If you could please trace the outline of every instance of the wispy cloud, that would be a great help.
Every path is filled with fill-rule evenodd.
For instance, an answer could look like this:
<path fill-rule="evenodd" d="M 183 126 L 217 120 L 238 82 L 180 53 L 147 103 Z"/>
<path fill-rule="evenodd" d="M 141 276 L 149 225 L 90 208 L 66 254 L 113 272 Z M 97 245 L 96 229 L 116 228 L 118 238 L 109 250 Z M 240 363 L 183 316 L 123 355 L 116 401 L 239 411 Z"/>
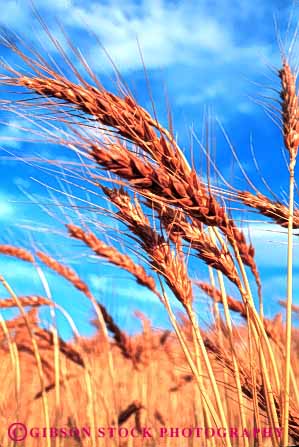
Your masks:
<path fill-rule="evenodd" d="M 255 248 L 257 263 L 262 268 L 269 268 L 278 267 L 282 268 L 286 264 L 287 254 L 287 234 L 286 230 L 279 226 L 274 224 L 260 224 L 250 224 L 249 229 L 250 237 Z M 295 240 L 294 250 L 295 254 L 299 254 L 299 239 L 297 245 Z M 294 256 L 294 266 L 299 268 L 299 260 L 298 256 Z"/>
<path fill-rule="evenodd" d="M 222 0 L 217 2 L 217 7 L 207 0 L 200 2 L 173 2 L 165 0 L 143 0 L 136 2 L 130 0 L 119 2 L 111 0 L 106 2 L 62 0 L 53 2 L 36 0 L 35 5 L 52 30 L 53 17 L 57 17 L 65 28 L 76 46 L 80 47 L 93 69 L 100 72 L 112 71 L 112 66 L 93 37 L 96 36 L 122 73 L 138 71 L 142 69 L 142 62 L 139 52 L 139 44 L 147 70 L 165 70 L 162 76 L 166 82 L 172 82 L 176 77 L 175 88 L 182 87 L 178 95 L 178 103 L 203 102 L 216 97 L 224 97 L 228 91 L 235 92 L 231 88 L 231 82 L 224 82 L 233 80 L 234 89 L 238 88 L 236 73 L 246 75 L 248 71 L 255 72 L 265 58 L 275 63 L 272 43 L 268 38 L 267 31 L 258 26 L 266 14 L 273 11 L 273 2 L 264 2 L 263 7 L 256 0 L 251 3 Z M 5 15 L 0 20 L 6 26 L 25 32 L 33 26 L 32 9 L 21 6 L 17 1 L 9 0 Z M 254 39 L 249 29 L 255 24 L 257 31 Z M 201 92 L 194 92 L 195 79 Z M 58 32 L 55 26 L 52 32 Z M 168 74 L 168 67 L 173 70 Z M 186 88 L 182 89 L 183 82 Z"/>
<path fill-rule="evenodd" d="M 70 9 L 65 21 L 68 26 L 85 31 L 86 27 L 97 35 L 114 60 L 124 69 L 140 68 L 141 62 L 138 58 L 137 37 L 139 41 L 147 68 L 163 67 L 172 64 L 185 63 L 195 65 L 207 66 L 207 58 L 213 56 L 217 57 L 218 62 L 230 62 L 241 56 L 242 59 L 257 57 L 257 45 L 261 51 L 261 45 L 267 41 L 261 33 L 256 33 L 256 40 L 246 37 L 245 30 L 235 29 L 236 11 L 232 2 L 222 0 L 212 7 L 210 1 L 194 2 L 175 2 L 156 0 L 143 0 L 139 2 L 128 1 L 120 3 L 111 1 L 101 5 L 97 2 L 85 3 Z M 265 8 L 257 8 L 256 2 L 251 2 L 249 6 L 238 9 L 238 20 L 248 24 L 257 9 L 266 13 Z M 269 4 L 268 9 L 274 6 Z"/>
<path fill-rule="evenodd" d="M 17 211 L 13 204 L 10 202 L 8 197 L 4 194 L 0 193 L 0 222 L 4 223 L 8 221 L 9 222 L 15 215 Z"/>

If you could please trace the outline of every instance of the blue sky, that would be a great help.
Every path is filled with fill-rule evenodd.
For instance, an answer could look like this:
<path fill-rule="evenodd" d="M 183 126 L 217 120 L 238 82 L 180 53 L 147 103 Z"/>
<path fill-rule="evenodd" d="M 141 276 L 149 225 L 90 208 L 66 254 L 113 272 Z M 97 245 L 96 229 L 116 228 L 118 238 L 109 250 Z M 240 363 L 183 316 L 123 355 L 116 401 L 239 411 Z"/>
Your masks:
<path fill-rule="evenodd" d="M 221 128 L 225 130 L 250 178 L 262 192 L 266 192 L 252 160 L 250 146 L 252 142 L 261 171 L 273 190 L 285 201 L 287 186 L 287 175 L 280 132 L 259 104 L 261 95 L 276 96 L 268 87 L 279 88 L 279 81 L 272 69 L 279 69 L 280 59 L 273 16 L 277 18 L 278 25 L 287 46 L 299 15 L 299 4 L 283 1 L 232 0 L 172 1 L 145 0 L 141 1 L 115 1 L 35 0 L 35 5 L 54 35 L 63 43 L 64 38 L 56 20 L 61 23 L 71 40 L 82 52 L 97 75 L 108 89 L 114 90 L 112 65 L 99 44 L 105 48 L 140 103 L 151 112 L 151 101 L 138 47 L 139 43 L 149 79 L 156 110 L 163 124 L 167 124 L 167 100 L 171 108 L 178 141 L 189 159 L 191 146 L 199 170 L 201 157 L 200 143 L 205 115 L 208 109 L 215 118 L 213 136 L 216 147 L 216 164 L 227 181 L 240 188 L 249 188 L 235 162 Z M 13 242 L 28 247 L 34 245 L 60 257 L 61 262 L 70 263 L 89 282 L 96 297 L 102 301 L 121 325 L 131 331 L 138 327 L 138 322 L 133 315 L 135 308 L 144 311 L 156 327 L 167 325 L 167 317 L 161 306 L 150 293 L 136 285 L 128 275 L 90 257 L 86 263 L 88 252 L 79 243 L 67 241 L 63 234 L 63 222 L 65 218 L 78 219 L 78 215 L 68 207 L 59 210 L 53 196 L 67 204 L 66 196 L 50 191 L 44 185 L 60 190 L 69 186 L 29 161 L 34 156 L 70 161 L 72 157 L 66 150 L 49 145 L 22 142 L 22 118 L 1 112 L 0 197 L 0 212 L 1 238 L 3 243 Z M 255 244 L 257 262 L 263 278 L 265 307 L 267 314 L 272 315 L 280 309 L 275 302 L 285 296 L 286 233 L 281 229 L 257 221 L 258 217 L 249 213 L 235 213 L 237 219 L 247 220 L 241 224 Z M 0 25 L 23 36 L 28 43 L 39 41 L 52 57 L 58 57 L 54 49 L 46 39 L 26 0 L 7 0 L 1 12 Z M 92 314 L 88 301 L 57 276 L 45 270 L 54 299 L 66 308 L 83 334 L 91 333 L 88 321 Z M 32 268 L 17 261 L 0 258 L 0 270 L 19 294 L 44 293 L 40 280 Z M 99 208 L 87 209 L 84 201 L 80 213 L 87 219 L 101 219 L 105 225 L 111 226 L 111 220 L 99 212 Z M 190 268 L 193 278 L 207 279 L 207 271 L 203 264 L 190 260 Z M 295 244 L 294 302 L 299 302 L 297 294 L 299 278 L 298 248 Z M 196 291 L 196 300 L 201 320 L 208 320 L 207 306 L 203 307 L 204 299 Z M 71 331 L 61 316 L 59 322 L 63 336 L 69 337 Z M 13 65 L 18 61 L 0 46 L 1 56 Z M 78 188 L 70 187 L 74 195 L 84 200 L 89 200 Z M 293 14 L 289 36 L 285 37 L 288 21 Z M 8 160 L 9 155 L 24 157 L 24 161 Z M 10 94 L 1 87 L 1 98 Z M 295 44 L 293 63 L 298 62 Z M 94 200 L 99 207 L 102 203 L 99 197 Z M 269 105 L 271 100 L 262 100 Z M 41 317 L 47 319 L 45 311 Z"/>

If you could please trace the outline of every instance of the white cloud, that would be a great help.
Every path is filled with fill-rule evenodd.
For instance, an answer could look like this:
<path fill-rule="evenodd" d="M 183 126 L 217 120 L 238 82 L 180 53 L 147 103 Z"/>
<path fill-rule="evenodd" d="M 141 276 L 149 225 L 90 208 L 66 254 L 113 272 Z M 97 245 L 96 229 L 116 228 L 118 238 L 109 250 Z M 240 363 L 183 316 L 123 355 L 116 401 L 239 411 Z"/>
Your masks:
<path fill-rule="evenodd" d="M 88 28 L 98 36 L 101 42 L 116 64 L 123 71 L 143 68 L 138 52 L 137 37 L 140 44 L 147 70 L 181 64 L 189 64 L 195 66 L 207 67 L 207 61 L 211 62 L 211 58 L 218 58 L 216 63 L 235 60 L 239 57 L 246 58 L 246 54 L 256 59 L 257 54 L 255 46 L 245 47 L 236 42 L 234 29 L 229 21 L 224 21 L 210 12 L 205 1 L 200 5 L 193 5 L 182 2 L 174 4 L 164 1 L 151 1 L 143 0 L 138 8 L 129 2 L 124 2 L 116 6 L 115 2 L 109 2 L 105 4 L 88 3 L 80 7 L 73 7 L 66 19 L 66 24 L 81 30 Z M 93 63 L 93 67 L 100 70 L 107 67 L 107 63 L 101 54 L 98 44 L 89 49 L 89 58 Z"/>
<path fill-rule="evenodd" d="M 10 219 L 15 215 L 16 211 L 15 207 L 9 202 L 7 196 L 3 195 L 5 194 L 0 194 L 0 221 L 6 221 Z"/>
<path fill-rule="evenodd" d="M 231 62 L 240 58 L 245 59 L 256 60 L 258 53 L 269 52 L 270 47 L 263 47 L 263 42 L 258 41 L 256 46 L 253 42 L 249 45 L 239 42 L 243 31 L 233 25 L 236 15 L 233 4 L 227 0 L 221 0 L 217 8 L 211 8 L 210 2 L 206 0 L 199 2 L 178 2 L 174 3 L 164 0 L 142 0 L 137 3 L 129 0 L 121 2 L 112 0 L 105 2 L 74 2 L 70 0 L 62 0 L 53 2 L 42 0 L 35 0 L 35 6 L 48 25 L 57 14 L 62 25 L 73 31 L 80 31 L 80 37 L 76 43 L 77 35 L 73 35 L 75 45 L 79 45 L 88 55 L 94 69 L 102 70 L 108 67 L 112 68 L 97 43 L 93 43 L 92 35 L 85 34 L 87 30 L 96 35 L 117 65 L 122 71 L 140 69 L 142 64 L 138 51 L 138 38 L 147 69 L 152 69 L 181 64 L 189 64 L 208 68 L 214 58 L 213 62 Z M 13 29 L 24 29 L 24 24 L 33 26 L 33 14 L 29 5 L 24 7 L 14 0 L 10 0 L 6 4 L 4 15 L 0 18 L 0 22 Z M 245 6 L 241 15 L 238 7 L 238 21 L 249 17 L 258 8 L 254 1 L 251 7 Z M 84 45 L 87 39 L 89 44 Z M 258 9 L 263 11 L 259 5 Z"/>
<path fill-rule="evenodd" d="M 8 282 L 12 288 L 14 292 L 18 295 L 22 295 L 43 293 L 43 292 L 37 272 L 34 267 L 30 264 L 26 262 L 3 255 L 0 255 L 0 268 L 1 274 Z M 5 296 L 5 290 L 6 289 L 2 288 L 2 296 Z"/>
<path fill-rule="evenodd" d="M 217 79 L 217 80 L 210 82 L 205 88 L 205 89 L 198 92 L 193 93 L 189 92 L 184 92 L 176 97 L 176 104 L 180 106 L 185 105 L 192 105 L 207 101 L 213 100 L 220 96 L 224 95 L 227 90 L 227 86 L 224 80 Z"/>
<path fill-rule="evenodd" d="M 34 0 L 34 4 L 36 8 L 45 8 L 56 11 L 57 12 L 61 12 L 65 10 L 68 10 L 73 7 L 73 1 L 71 0 L 55 0 L 55 2 L 54 2 L 50 0 Z"/>
<path fill-rule="evenodd" d="M 24 139 L 24 130 L 22 130 L 22 124 L 20 120 L 14 119 L 10 119 L 9 121 L 1 126 L 0 135 L 0 145 L 5 148 L 17 149 L 20 148 L 21 144 L 21 140 Z"/>
<path fill-rule="evenodd" d="M 275 9 L 272 2 L 266 1 L 262 5 L 257 0 L 250 2 L 243 0 L 218 0 L 214 5 L 208 0 L 197 1 L 143 0 L 136 2 L 132 0 L 108 0 L 104 2 L 75 0 L 35 0 L 35 5 L 54 35 L 59 41 L 65 42 L 61 32 L 54 23 L 52 18 L 57 17 L 69 36 L 75 47 L 79 47 L 93 70 L 99 73 L 110 73 L 114 69 L 93 35 L 98 38 L 122 74 L 135 74 L 142 69 L 142 63 L 138 48 L 138 38 L 147 71 L 151 71 L 150 80 L 156 73 L 160 83 L 165 82 L 174 103 L 179 106 L 215 103 L 219 106 L 217 112 L 222 116 L 218 100 L 223 100 L 229 111 L 244 112 L 248 114 L 252 111 L 245 101 L 244 91 L 248 86 L 247 78 L 254 80 L 257 73 L 265 72 L 265 61 L 269 61 L 272 65 L 278 64 L 279 53 L 270 41 L 267 31 L 271 28 L 274 42 L 274 25 L 269 17 Z M 52 54 L 55 50 L 46 40 L 40 32 L 40 25 L 33 21 L 33 16 L 29 1 L 27 7 L 14 0 L 8 0 L 8 11 L 0 20 L 6 27 L 25 33 L 34 42 L 34 33 L 42 41 L 43 51 Z M 251 27 L 256 27 L 256 33 L 250 33 Z M 285 14 L 285 8 L 280 14 Z"/>
<path fill-rule="evenodd" d="M 18 28 L 22 29 L 22 26 L 27 25 L 28 19 L 28 14 L 25 8 L 21 6 L 20 2 L 13 0 L 9 0 L 5 2 L 5 7 L 1 7 L 1 12 L 0 23 L 9 28 L 15 28 L 17 23 Z"/>
<path fill-rule="evenodd" d="M 143 286 L 139 285 L 135 282 L 134 278 L 129 275 L 123 274 L 123 272 L 112 267 L 111 269 L 111 273 L 117 275 L 117 283 L 114 277 L 106 277 L 102 275 L 90 274 L 88 280 L 92 288 L 97 292 L 103 293 L 105 296 L 109 294 L 115 295 L 117 297 L 131 301 L 137 302 L 157 303 L 158 299 L 154 294 Z"/>
<path fill-rule="evenodd" d="M 249 225 L 249 230 L 250 238 L 255 248 L 256 256 L 256 261 L 259 267 L 264 268 L 269 268 L 277 267 L 275 268 L 285 269 L 287 264 L 287 230 L 274 224 L 258 223 Z M 299 266 L 299 238 L 295 236 L 294 239 L 294 265 L 297 269 Z"/>

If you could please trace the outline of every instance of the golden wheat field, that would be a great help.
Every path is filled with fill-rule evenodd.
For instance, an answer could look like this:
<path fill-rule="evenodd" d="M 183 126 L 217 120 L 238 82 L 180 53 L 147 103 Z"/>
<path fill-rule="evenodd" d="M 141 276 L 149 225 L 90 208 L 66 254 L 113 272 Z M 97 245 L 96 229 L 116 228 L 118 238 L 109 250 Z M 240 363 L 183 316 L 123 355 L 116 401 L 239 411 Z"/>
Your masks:
<path fill-rule="evenodd" d="M 273 34 L 280 56 L 279 66 L 264 66 L 271 74 L 270 94 L 257 100 L 267 113 L 263 117 L 268 126 L 276 126 L 277 138 L 265 148 L 275 160 L 276 143 L 283 154 L 279 169 L 273 160 L 273 178 L 280 179 L 281 194 L 271 189 L 252 151 L 250 161 L 255 173 L 242 161 L 221 124 L 209 110 L 203 116 L 203 135 L 197 149 L 180 145 L 169 104 L 161 120 L 155 107 L 141 41 L 139 48 L 144 71 L 142 75 L 147 102 L 139 101 L 111 58 L 114 75 L 103 83 L 97 73 L 96 60 L 89 60 L 65 30 L 63 24 L 69 17 L 60 15 L 59 34 L 55 34 L 37 8 L 44 3 L 31 6 L 39 30 L 34 47 L 30 37 L 1 26 L 0 102 L 1 120 L 1 142 L 10 136 L 9 125 L 15 125 L 12 150 L 1 144 L 2 153 L 24 167 L 23 190 L 24 200 L 31 202 L 31 226 L 23 224 L 21 205 L 16 205 L 15 227 L 3 227 L 0 245 L 1 314 L 0 375 L 0 447 L 111 447 L 221 447 L 285 447 L 299 444 L 299 331 L 297 324 L 295 253 L 299 227 L 298 190 L 296 180 L 296 164 L 299 142 L 299 100 L 297 84 L 298 65 L 297 24 L 284 41 L 274 21 Z M 284 294 L 274 305 L 265 289 L 250 228 L 258 221 L 271 232 L 283 236 L 285 251 L 279 272 L 271 271 L 272 293 L 276 293 L 275 275 L 283 276 Z M 217 124 L 245 183 L 239 188 L 238 174 L 225 181 L 224 170 L 216 164 Z M 105 282 L 105 274 L 112 265 L 114 274 L 105 295 L 94 291 L 94 269 L 99 285 Z M 129 312 L 131 284 L 139 291 L 134 316 Z M 33 198 L 34 187 L 48 192 L 51 202 Z M 118 284 L 125 277 L 124 295 L 113 305 Z M 13 171 L 7 170 L 0 181 L 12 188 Z M 258 245 L 263 257 L 271 256 L 265 237 Z M 146 310 L 164 316 L 165 325 L 153 322 Z M 123 6 L 116 2 L 113 11 L 124 22 Z M 94 14 L 105 2 L 92 2 Z M 116 309 L 125 316 L 127 324 L 121 324 Z M 44 213 L 40 221 L 34 213 L 37 208 Z M 155 2 L 156 10 L 165 6 L 165 2 Z M 22 2 L 12 9 L 21 14 Z M 87 38 L 87 31 L 80 36 L 82 44 Z M 169 8 L 172 19 L 179 13 Z M 74 10 L 82 3 L 70 2 Z M 42 152 L 44 145 L 50 146 L 47 153 Z M 137 321 L 139 330 L 131 330 Z M 258 126 L 267 126 L 260 119 Z"/>

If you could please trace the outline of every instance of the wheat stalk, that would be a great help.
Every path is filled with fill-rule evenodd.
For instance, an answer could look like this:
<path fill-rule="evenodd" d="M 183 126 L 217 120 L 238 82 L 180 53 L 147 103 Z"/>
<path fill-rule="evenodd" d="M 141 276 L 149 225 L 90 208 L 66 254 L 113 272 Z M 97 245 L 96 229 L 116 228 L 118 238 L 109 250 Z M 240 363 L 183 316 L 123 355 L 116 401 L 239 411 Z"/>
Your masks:
<path fill-rule="evenodd" d="M 34 262 L 34 258 L 30 252 L 22 248 L 11 245 L 2 245 L 4 244 L 0 245 L 0 252 L 1 254 L 17 258 L 24 261 L 32 263 Z"/>
<path fill-rule="evenodd" d="M 256 209 L 263 215 L 270 218 L 277 224 L 285 228 L 289 227 L 288 226 L 289 218 L 289 212 L 288 208 L 279 201 L 272 201 L 261 193 L 253 194 L 247 191 L 238 193 L 238 197 L 243 203 L 252 208 Z M 298 209 L 294 211 L 293 220 L 293 229 L 299 229 L 299 211 Z"/>
<path fill-rule="evenodd" d="M 288 267 L 287 280 L 287 305 L 285 350 L 286 354 L 285 361 L 284 400 L 284 408 L 282 424 L 283 426 L 283 438 L 280 446 L 286 446 L 288 442 L 289 403 L 290 397 L 290 372 L 291 350 L 292 309 L 293 279 L 293 235 L 294 191 L 294 173 L 299 141 L 299 120 L 298 99 L 296 91 L 296 77 L 292 72 L 288 62 L 284 61 L 283 67 L 279 73 L 281 79 L 282 89 L 281 91 L 282 107 L 283 133 L 285 146 L 289 154 L 289 202 L 288 235 L 288 259 L 287 263 Z"/>
<path fill-rule="evenodd" d="M 236 239 L 243 262 L 251 268 L 260 289 L 261 285 L 258 272 L 254 260 L 254 252 L 251 244 L 247 244 L 243 233 L 237 228 L 232 220 L 199 179 L 195 171 L 190 169 L 183 154 L 172 135 L 162 126 L 129 95 L 123 99 L 107 91 L 97 81 L 97 87 L 91 86 L 79 76 L 81 85 L 73 83 L 53 70 L 48 65 L 26 55 L 18 48 L 16 44 L 6 39 L 4 43 L 24 60 L 33 72 L 32 76 L 23 75 L 9 66 L 4 65 L 9 75 L 3 75 L 1 80 L 2 84 L 26 87 L 41 97 L 48 99 L 45 106 L 49 108 L 56 106 L 52 98 L 62 101 L 86 114 L 90 115 L 107 127 L 115 129 L 120 136 L 135 144 L 152 157 L 158 164 L 160 172 L 157 176 L 153 176 L 154 182 L 150 181 L 150 176 L 146 175 L 147 179 L 142 181 L 139 175 L 149 170 L 149 165 L 137 159 L 133 160 L 126 149 L 116 148 L 114 144 L 110 145 L 108 154 L 97 145 L 91 145 L 90 152 L 101 166 L 133 182 L 135 187 L 140 189 L 142 185 L 153 194 L 153 190 L 160 183 L 164 194 L 159 193 L 154 194 L 158 200 L 162 198 L 173 202 L 180 206 L 194 217 L 207 225 L 219 226 L 230 242 Z M 133 170 L 142 172 L 133 172 L 133 177 L 129 174 Z M 138 185 L 134 179 L 139 176 Z M 61 101 L 58 107 L 63 108 Z M 78 78 L 78 71 L 74 73 Z"/>
<path fill-rule="evenodd" d="M 73 284 L 75 288 L 87 295 L 91 294 L 90 293 L 89 289 L 85 282 L 81 280 L 81 278 L 70 268 L 60 263 L 56 260 L 50 256 L 42 252 L 36 251 L 36 256 L 46 265 L 50 268 Z"/>
<path fill-rule="evenodd" d="M 33 307 L 48 306 L 52 306 L 54 305 L 52 301 L 44 297 L 36 295 L 32 295 L 28 296 L 18 296 L 18 299 L 23 308 L 28 306 Z M 11 299 L 0 300 L 0 307 L 1 309 L 5 309 L 9 308 L 16 307 L 16 303 L 15 300 Z"/>
<path fill-rule="evenodd" d="M 74 270 L 69 267 L 62 264 L 52 257 L 41 252 L 37 252 L 36 254 L 42 262 L 72 284 L 76 288 L 84 293 L 87 298 L 91 301 L 95 311 L 106 342 L 106 349 L 108 368 L 111 384 L 112 386 L 114 382 L 114 370 L 112 354 L 111 353 L 107 329 L 103 315 L 99 306 L 88 286 L 79 276 Z M 90 420 L 94 421 L 94 413 L 93 409 L 94 405 L 91 386 L 91 373 L 92 375 L 90 364 L 86 368 L 85 378 L 89 399 L 89 414 Z M 114 391 L 114 406 L 113 413 L 116 413 L 116 397 Z"/>
<path fill-rule="evenodd" d="M 154 293 L 158 295 L 154 278 L 146 274 L 145 270 L 142 266 L 138 265 L 127 255 L 121 254 L 115 247 L 106 244 L 96 237 L 94 233 L 85 231 L 78 227 L 72 224 L 68 224 L 67 227 L 70 236 L 80 240 L 90 247 L 93 252 L 97 255 L 108 260 L 111 263 L 131 273 L 136 279 L 139 284 L 145 286 Z"/>
<path fill-rule="evenodd" d="M 176 297 L 184 306 L 193 300 L 191 281 L 187 272 L 185 263 L 177 253 L 171 249 L 169 242 L 165 239 L 163 235 L 152 229 L 148 220 L 144 215 L 137 199 L 135 199 L 135 204 L 132 203 L 129 196 L 121 189 L 110 189 L 105 187 L 103 190 L 113 204 L 119 208 L 118 216 L 138 238 L 140 245 L 150 259 L 152 268 L 163 276 Z"/>
<path fill-rule="evenodd" d="M 101 310 L 103 317 L 108 329 L 112 334 L 117 346 L 119 347 L 122 354 L 125 358 L 130 359 L 134 362 L 134 355 L 130 338 L 123 332 L 115 322 L 112 317 L 108 312 L 106 308 L 100 303 L 97 304 Z"/>
<path fill-rule="evenodd" d="M 11 297 L 15 302 L 24 320 L 25 325 L 31 340 L 32 345 L 33 349 L 33 354 L 35 358 L 38 370 L 39 378 L 42 391 L 42 398 L 45 424 L 48 430 L 50 425 L 49 421 L 49 417 L 48 404 L 47 397 L 45 391 L 44 375 L 41 358 L 39 351 L 38 345 L 35 338 L 34 333 L 31 327 L 30 321 L 22 305 L 13 290 L 7 282 L 4 277 L 0 275 L 0 281 Z M 50 447 L 50 440 L 51 439 L 47 438 L 47 446 Z"/>
<path fill-rule="evenodd" d="M 133 205 L 129 196 L 125 193 L 123 189 L 112 189 L 101 187 L 112 203 L 119 208 L 118 216 L 138 238 L 140 245 L 150 258 L 151 265 L 154 270 L 162 275 L 178 300 L 182 303 L 186 310 L 193 325 L 195 332 L 197 329 L 196 339 L 204 359 L 213 388 L 222 424 L 227 425 L 218 389 L 212 369 L 200 334 L 194 320 L 194 316 L 191 305 L 192 301 L 192 292 L 191 283 L 186 270 L 186 266 L 183 259 L 171 250 L 170 246 L 163 236 L 151 228 L 148 220 L 143 213 L 136 197 Z M 198 366 L 194 365 L 190 358 L 181 334 L 177 326 L 166 296 L 163 301 L 170 316 L 171 321 L 175 329 L 187 359 L 192 371 L 196 371 L 196 375 L 201 393 L 205 396 L 201 379 L 198 373 Z M 212 410 L 210 402 L 206 400 L 207 405 L 214 417 L 214 410 Z"/>
<path fill-rule="evenodd" d="M 194 284 L 198 286 L 204 292 L 217 303 L 223 303 L 223 295 L 221 291 L 217 288 L 213 287 L 209 284 L 202 281 L 194 281 Z M 230 295 L 226 295 L 227 304 L 229 309 L 230 310 L 237 313 L 246 320 L 248 319 L 248 315 L 245 304 L 237 300 Z M 276 328 L 280 317 L 278 315 L 277 318 L 273 320 L 271 320 L 264 318 L 263 322 L 267 335 L 274 341 L 278 341 L 279 339 Z"/>

